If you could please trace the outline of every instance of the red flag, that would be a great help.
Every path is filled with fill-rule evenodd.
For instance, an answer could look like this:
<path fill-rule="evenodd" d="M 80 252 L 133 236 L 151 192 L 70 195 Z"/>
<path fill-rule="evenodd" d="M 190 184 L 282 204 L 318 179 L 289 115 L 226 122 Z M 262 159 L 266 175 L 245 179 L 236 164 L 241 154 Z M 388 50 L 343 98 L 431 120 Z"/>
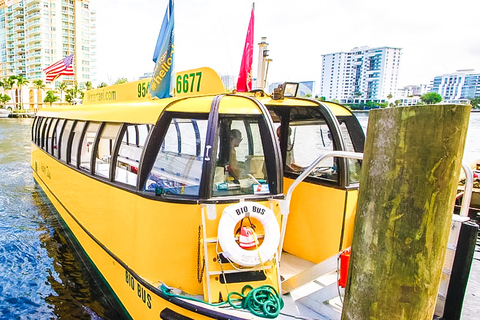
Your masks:
<path fill-rule="evenodd" d="M 254 31 L 254 5 L 252 8 L 250 20 L 247 32 L 245 44 L 241 63 L 239 75 L 237 83 L 237 92 L 249 92 L 252 88 L 252 81 L 253 71 L 252 67 L 253 59 L 253 53 Z"/>
<path fill-rule="evenodd" d="M 46 82 L 50 82 L 54 80 L 59 76 L 61 75 L 72 76 L 74 75 L 73 66 L 73 58 L 74 54 L 68 56 L 48 67 L 43 70 L 46 74 Z"/>

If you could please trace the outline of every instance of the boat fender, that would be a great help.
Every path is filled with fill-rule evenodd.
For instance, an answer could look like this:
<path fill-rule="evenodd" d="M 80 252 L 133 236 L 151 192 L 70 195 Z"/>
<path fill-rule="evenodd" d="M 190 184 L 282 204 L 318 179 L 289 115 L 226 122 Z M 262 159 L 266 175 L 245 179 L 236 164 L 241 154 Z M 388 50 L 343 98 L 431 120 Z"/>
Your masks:
<path fill-rule="evenodd" d="M 229 206 L 225 208 L 220 219 L 218 230 L 218 240 L 223 251 L 224 257 L 242 266 L 251 267 L 257 266 L 272 259 L 277 251 L 280 239 L 280 232 L 278 224 L 273 211 L 266 207 L 257 203 L 251 202 L 241 202 Z M 235 240 L 235 227 L 238 222 L 245 217 L 252 217 L 258 220 L 263 226 L 265 232 L 265 236 L 262 244 L 255 250 L 246 250 L 240 247 Z"/>

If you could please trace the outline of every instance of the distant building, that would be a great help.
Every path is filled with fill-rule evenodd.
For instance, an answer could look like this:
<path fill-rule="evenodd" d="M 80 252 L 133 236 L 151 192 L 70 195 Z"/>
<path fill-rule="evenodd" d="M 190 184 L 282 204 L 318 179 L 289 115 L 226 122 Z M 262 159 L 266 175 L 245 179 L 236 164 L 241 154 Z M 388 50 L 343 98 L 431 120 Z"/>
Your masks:
<path fill-rule="evenodd" d="M 92 82 L 96 81 L 95 64 L 96 59 L 95 11 L 90 9 L 90 0 L 50 0 L 46 1 L 32 0 L 0 0 L 0 78 L 20 75 L 29 80 L 28 90 L 22 90 L 22 101 L 25 106 L 27 101 L 32 105 L 42 101 L 42 90 L 37 90 L 33 85 L 33 80 L 45 80 L 43 69 L 49 66 L 71 54 L 75 54 L 73 65 L 75 76 L 62 76 L 54 85 L 64 81 L 74 83 L 75 80 L 80 88 L 85 88 L 85 82 Z M 17 96 L 13 96 L 11 104 L 19 101 Z"/>
<path fill-rule="evenodd" d="M 340 103 L 359 103 L 369 101 L 381 102 L 387 100 L 389 95 L 395 95 L 397 90 L 397 85 L 402 48 L 382 47 L 375 48 L 363 47 L 353 49 L 349 52 L 343 52 L 331 53 L 322 55 L 322 67 L 320 87 L 320 95 L 329 100 L 337 99 Z"/>
<path fill-rule="evenodd" d="M 425 84 L 421 84 L 419 85 L 409 85 L 402 88 L 399 88 L 396 95 L 394 95 L 397 99 L 409 97 L 419 97 L 423 95 L 428 92 L 428 86 Z"/>
<path fill-rule="evenodd" d="M 456 72 L 435 77 L 431 83 L 431 92 L 435 92 L 441 95 L 444 100 L 449 100 L 454 101 L 464 99 L 472 99 L 476 97 L 480 97 L 480 73 L 474 73 L 474 69 L 466 69 L 462 70 L 457 70 Z"/>
<path fill-rule="evenodd" d="M 221 78 L 221 80 L 224 86 L 227 91 L 230 91 L 236 88 L 236 77 L 231 75 L 222 75 Z"/>

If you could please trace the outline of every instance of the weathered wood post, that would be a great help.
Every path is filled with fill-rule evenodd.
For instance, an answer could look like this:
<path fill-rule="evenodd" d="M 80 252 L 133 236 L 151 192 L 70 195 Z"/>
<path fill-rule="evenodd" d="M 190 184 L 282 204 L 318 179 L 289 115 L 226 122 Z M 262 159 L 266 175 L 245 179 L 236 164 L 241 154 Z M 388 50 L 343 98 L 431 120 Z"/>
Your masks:
<path fill-rule="evenodd" d="M 461 105 L 432 105 L 374 110 L 370 112 L 364 156 L 348 279 L 342 316 L 342 320 L 379 319 L 431 320 L 433 316 L 452 216 L 471 106 Z"/>

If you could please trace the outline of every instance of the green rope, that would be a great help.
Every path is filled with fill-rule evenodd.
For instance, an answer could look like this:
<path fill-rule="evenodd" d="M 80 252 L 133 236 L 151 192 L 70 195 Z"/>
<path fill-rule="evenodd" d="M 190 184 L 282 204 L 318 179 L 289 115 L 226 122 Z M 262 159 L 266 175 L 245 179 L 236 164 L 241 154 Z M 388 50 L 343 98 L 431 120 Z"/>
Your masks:
<path fill-rule="evenodd" d="M 234 309 L 247 309 L 254 315 L 265 318 L 276 318 L 279 314 L 284 305 L 284 303 L 280 296 L 274 287 L 270 285 L 264 285 L 254 289 L 249 285 L 243 286 L 242 293 L 234 292 L 229 293 L 227 301 L 218 303 L 210 303 L 194 298 L 186 296 L 174 294 L 166 285 L 162 284 L 160 289 L 165 295 L 203 303 L 213 306 L 220 306 L 229 303 Z"/>
<path fill-rule="evenodd" d="M 228 301 L 231 306 L 237 309 L 247 309 L 254 315 L 265 318 L 276 318 L 285 304 L 274 287 L 270 285 L 264 285 L 254 289 L 251 285 L 247 285 L 242 288 L 242 293 L 234 292 L 229 293 L 228 297 Z M 232 298 L 232 296 L 239 296 L 239 298 Z"/>

